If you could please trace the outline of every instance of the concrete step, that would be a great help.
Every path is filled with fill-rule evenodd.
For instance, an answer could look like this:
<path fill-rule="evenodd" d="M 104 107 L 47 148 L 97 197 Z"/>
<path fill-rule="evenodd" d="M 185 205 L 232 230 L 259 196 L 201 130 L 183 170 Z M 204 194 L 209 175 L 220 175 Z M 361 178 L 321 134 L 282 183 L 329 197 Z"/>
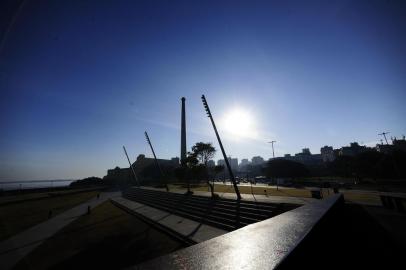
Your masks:
<path fill-rule="evenodd" d="M 158 200 L 163 201 L 170 203 L 172 202 L 177 204 L 181 204 L 183 206 L 191 206 L 201 208 L 209 208 L 216 212 L 221 212 L 221 214 L 238 215 L 249 218 L 255 220 L 263 220 L 270 217 L 275 216 L 275 211 L 267 211 L 261 210 L 232 207 L 222 205 L 218 205 L 215 199 L 207 202 L 197 202 L 185 196 L 183 200 L 181 200 L 168 197 L 159 197 Z M 139 199 L 148 197 L 149 196 L 156 198 L 152 195 L 146 195 L 139 193 L 141 194 L 137 194 L 127 195 L 128 196 L 134 196 L 131 198 L 135 199 L 138 195 Z"/>
<path fill-rule="evenodd" d="M 279 205 L 246 201 L 238 201 L 230 199 L 224 199 L 220 198 L 214 199 L 207 197 L 190 195 L 168 192 L 137 188 L 132 188 L 123 192 L 123 197 L 159 209 L 193 220 L 230 231 L 274 216 L 281 212 Z"/>
<path fill-rule="evenodd" d="M 273 210 L 279 207 L 277 205 L 263 202 L 259 202 L 244 200 L 237 201 L 232 199 L 222 198 L 216 198 L 218 199 L 214 199 L 220 204 L 229 205 L 239 205 L 240 207 L 249 208 L 261 209 L 268 210 Z M 159 191 L 144 189 L 133 188 L 132 190 L 136 192 L 137 190 L 145 194 L 155 194 L 158 192 L 164 196 L 166 194 L 170 193 L 172 197 L 185 197 L 185 194 L 173 193 L 169 192 Z M 189 197 L 193 197 L 194 200 L 205 201 L 209 201 L 214 200 L 209 197 L 193 195 L 189 195 Z"/>
<path fill-rule="evenodd" d="M 226 212 L 217 210 L 212 207 L 207 205 L 204 207 L 194 206 L 196 205 L 191 205 L 186 202 L 173 201 L 167 200 L 163 200 L 159 199 L 158 201 L 147 197 L 138 196 L 138 198 L 131 198 L 136 201 L 138 200 L 144 202 L 162 206 L 165 207 L 178 209 L 180 211 L 188 211 L 195 214 L 200 216 L 204 215 L 207 219 L 211 219 L 222 222 L 225 222 L 229 224 L 236 224 L 240 223 L 249 224 L 257 222 L 264 219 L 255 219 L 239 213 L 235 211 L 234 212 L 230 211 L 227 214 Z"/>

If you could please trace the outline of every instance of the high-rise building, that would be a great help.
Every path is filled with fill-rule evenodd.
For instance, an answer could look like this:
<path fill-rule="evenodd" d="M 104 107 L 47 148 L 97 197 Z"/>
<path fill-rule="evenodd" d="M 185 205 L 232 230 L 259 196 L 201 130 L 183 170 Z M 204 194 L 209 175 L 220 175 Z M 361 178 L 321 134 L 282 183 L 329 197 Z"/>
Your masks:
<path fill-rule="evenodd" d="M 238 160 L 239 159 L 235 158 L 228 157 L 228 159 L 230 166 L 233 171 L 238 171 Z"/>
<path fill-rule="evenodd" d="M 217 161 L 217 165 L 220 166 L 224 166 L 225 168 L 226 165 L 224 159 L 220 159 Z"/>
<path fill-rule="evenodd" d="M 330 162 L 334 161 L 335 157 L 334 151 L 333 147 L 329 146 L 325 146 L 321 148 L 320 151 L 322 158 L 323 162 Z"/>
<path fill-rule="evenodd" d="M 246 171 L 247 167 L 250 163 L 248 159 L 242 159 L 239 165 L 239 171 Z"/>
<path fill-rule="evenodd" d="M 260 156 L 254 156 L 252 159 L 252 165 L 262 165 L 264 163 L 264 159 Z"/>
<path fill-rule="evenodd" d="M 240 163 L 240 166 L 245 166 L 249 164 L 249 160 L 247 159 L 242 159 Z"/>
<path fill-rule="evenodd" d="M 207 166 L 210 167 L 215 167 L 215 163 L 214 160 L 210 160 L 208 161 L 207 162 Z"/>
<path fill-rule="evenodd" d="M 352 142 L 354 143 L 350 143 L 350 146 L 345 146 L 340 149 L 339 155 L 342 156 L 354 156 L 367 151 L 370 150 L 365 146 L 361 146 L 356 142 Z"/>

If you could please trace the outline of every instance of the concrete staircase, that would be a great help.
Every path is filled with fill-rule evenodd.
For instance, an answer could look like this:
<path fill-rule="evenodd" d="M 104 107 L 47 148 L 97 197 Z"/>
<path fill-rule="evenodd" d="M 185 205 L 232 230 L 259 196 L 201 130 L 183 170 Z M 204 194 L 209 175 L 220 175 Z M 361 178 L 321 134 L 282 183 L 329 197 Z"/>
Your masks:
<path fill-rule="evenodd" d="M 229 199 L 219 198 L 213 199 L 209 197 L 190 195 L 139 188 L 132 188 L 123 192 L 123 197 L 127 199 L 131 200 L 187 218 L 201 223 L 220 228 L 224 230 L 231 231 L 253 223 L 267 219 L 297 207 L 299 205 L 267 203 L 250 201 L 240 201 Z"/>

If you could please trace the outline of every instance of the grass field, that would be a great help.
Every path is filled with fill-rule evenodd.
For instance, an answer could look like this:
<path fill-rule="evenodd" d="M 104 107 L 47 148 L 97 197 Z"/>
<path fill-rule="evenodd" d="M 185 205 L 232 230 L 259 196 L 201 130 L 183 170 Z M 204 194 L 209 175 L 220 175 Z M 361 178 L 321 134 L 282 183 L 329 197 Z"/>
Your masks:
<path fill-rule="evenodd" d="M 20 262 L 14 269 L 117 269 L 136 264 L 142 261 L 172 252 L 184 246 L 166 235 L 152 228 L 140 220 L 113 205 L 111 202 L 107 201 L 95 208 L 90 215 L 85 215 L 70 224 L 51 238 L 47 240 Z"/>
<path fill-rule="evenodd" d="M 49 210 L 52 210 L 52 214 L 56 215 L 96 196 L 97 191 L 92 191 L 61 196 L 57 196 L 43 199 L 4 205 L 0 206 L 0 240 L 3 240 L 24 230 L 48 219 Z"/>
<path fill-rule="evenodd" d="M 70 195 L 83 192 L 89 192 L 103 189 L 103 187 L 99 188 L 95 187 L 92 187 L 88 188 L 72 188 L 49 191 L 39 192 L 33 191 L 35 192 L 23 191 L 28 193 L 14 194 L 7 194 L 9 195 L 3 194 L 0 198 L 0 206 L 8 204 L 23 202 L 30 200 L 44 199 L 56 196 L 65 195 Z"/>
<path fill-rule="evenodd" d="M 241 186 L 240 184 L 239 188 L 240 192 L 244 194 L 248 194 L 277 196 L 281 196 L 304 197 L 311 197 L 311 194 L 309 190 L 301 189 L 277 189 L 273 187 L 263 186 Z M 226 192 L 227 193 L 234 193 L 234 189 L 232 185 L 215 184 L 214 191 L 220 193 Z M 193 189 L 199 191 L 208 191 L 208 187 L 202 187 L 198 188 Z"/>

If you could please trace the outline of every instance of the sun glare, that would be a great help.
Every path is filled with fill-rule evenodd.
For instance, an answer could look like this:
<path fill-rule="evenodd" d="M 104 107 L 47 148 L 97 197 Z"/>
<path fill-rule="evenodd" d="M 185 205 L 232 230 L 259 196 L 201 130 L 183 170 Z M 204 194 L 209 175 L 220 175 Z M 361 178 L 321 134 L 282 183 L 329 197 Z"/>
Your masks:
<path fill-rule="evenodd" d="M 226 132 L 233 136 L 242 137 L 248 137 L 252 138 L 255 137 L 255 130 L 254 119 L 249 112 L 245 110 L 240 108 L 236 108 L 226 113 L 223 120 L 223 124 Z"/>

